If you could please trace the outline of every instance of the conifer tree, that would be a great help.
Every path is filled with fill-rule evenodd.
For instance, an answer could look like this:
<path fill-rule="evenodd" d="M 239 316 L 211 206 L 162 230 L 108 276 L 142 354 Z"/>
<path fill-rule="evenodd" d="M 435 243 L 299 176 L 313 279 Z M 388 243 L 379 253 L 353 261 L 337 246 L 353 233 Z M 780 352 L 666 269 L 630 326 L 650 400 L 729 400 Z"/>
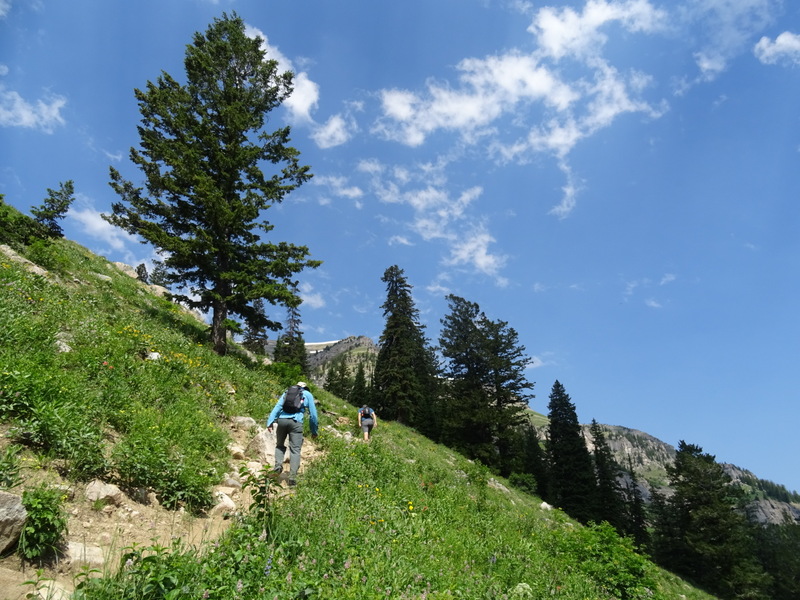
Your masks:
<path fill-rule="evenodd" d="M 454 295 L 448 295 L 450 311 L 442 321 L 440 340 L 441 353 L 447 360 L 443 373 L 447 382 L 447 417 L 446 426 L 450 442 L 505 475 L 511 474 L 518 460 L 521 440 L 518 429 L 523 422 L 532 384 L 526 380 L 524 370 L 529 361 L 515 331 L 507 322 L 489 320 L 477 304 Z"/>
<path fill-rule="evenodd" d="M 639 550 L 646 550 L 649 546 L 649 533 L 647 527 L 647 518 L 644 500 L 638 479 L 635 472 L 632 461 L 629 456 L 628 467 L 628 476 L 626 479 L 626 484 L 623 490 L 626 519 L 623 532 L 627 535 L 633 538 L 634 543 Z"/>
<path fill-rule="evenodd" d="M 537 492 L 542 496 L 542 491 L 547 489 L 549 480 L 544 453 L 542 449 L 540 439 L 537 431 L 533 424 L 529 422 L 524 424 L 520 427 L 522 442 L 522 456 L 523 460 L 521 472 L 532 475 L 535 479 Z"/>
<path fill-rule="evenodd" d="M 308 373 L 308 360 L 305 346 L 305 342 L 301 328 L 301 321 L 299 307 L 300 301 L 299 296 L 295 296 L 296 299 L 288 303 L 287 312 L 288 316 L 284 333 L 277 339 L 274 354 L 274 360 L 299 367 L 301 373 Z"/>
<path fill-rule="evenodd" d="M 654 556 L 661 565 L 683 576 L 712 593 L 726 599 L 739 598 L 768 598 L 765 592 L 769 584 L 769 579 L 755 558 L 754 542 L 744 513 L 743 493 L 740 487 L 731 484 L 730 478 L 712 455 L 706 453 L 698 446 L 680 441 L 674 464 L 668 466 L 667 470 L 673 495 L 658 502 L 653 545 Z"/>
<path fill-rule="evenodd" d="M 365 370 L 363 361 L 359 361 L 348 397 L 349 402 L 354 405 L 359 407 L 368 402 L 368 394 L 369 392 L 367 384 Z"/>
<path fill-rule="evenodd" d="M 145 188 L 137 187 L 112 166 L 110 184 L 121 199 L 104 218 L 156 247 L 163 254 L 167 283 L 178 285 L 173 297 L 192 308 L 211 312 L 211 342 L 216 353 L 226 354 L 228 330 L 241 331 L 241 326 L 230 318 L 237 314 L 256 327 L 278 330 L 281 324 L 254 310 L 252 302 L 260 297 L 274 305 L 289 305 L 296 300 L 292 276 L 306 268 L 316 268 L 321 262 L 309 259 L 308 247 L 263 239 L 275 227 L 263 219 L 263 212 L 310 178 L 309 167 L 300 165 L 298 151 L 290 145 L 290 127 L 266 132 L 267 115 L 282 104 L 293 91 L 292 72 L 279 73 L 277 60 L 267 58 L 261 39 L 248 37 L 241 17 L 223 14 L 187 46 L 185 60 L 186 84 L 182 84 L 165 72 L 143 90 L 134 90 L 143 120 L 139 126 L 140 148 L 131 148 L 130 160 L 145 173 Z M 263 173 L 266 164 L 272 173 Z"/>
<path fill-rule="evenodd" d="M 430 417 L 425 411 L 436 402 L 435 365 L 411 293 L 412 288 L 409 284 L 402 269 L 395 265 L 385 270 L 382 280 L 386 285 L 388 295 L 382 307 L 386 324 L 379 340 L 379 349 L 372 380 L 372 402 L 381 417 L 395 420 L 413 426 L 426 424 Z"/>
<path fill-rule="evenodd" d="M 61 183 L 58 190 L 47 188 L 48 195 L 41 207 L 32 208 L 31 212 L 34 216 L 36 221 L 42 229 L 45 237 L 52 238 L 59 238 L 63 237 L 63 230 L 59 222 L 65 216 L 74 200 L 74 182 L 69 180 Z"/>
<path fill-rule="evenodd" d="M 597 485 L 596 510 L 595 521 L 606 521 L 617 529 L 622 534 L 625 529 L 625 518 L 624 505 L 621 488 L 618 482 L 618 477 L 621 471 L 614 458 L 605 436 L 603 428 L 593 419 L 590 426 L 590 432 L 594 445 L 593 460 Z"/>
<path fill-rule="evenodd" d="M 534 385 L 526 379 L 525 370 L 530 363 L 525 347 L 520 343 L 517 331 L 506 322 L 501 320 L 492 321 L 484 316 L 480 323 L 484 345 L 483 350 L 488 365 L 486 386 L 489 396 L 492 418 L 490 422 L 499 457 L 498 465 L 502 476 L 507 476 L 512 472 L 516 456 L 520 449 L 519 427 L 523 424 L 525 412 L 533 395 L 531 391 Z"/>
<path fill-rule="evenodd" d="M 343 354 L 332 361 L 327 372 L 324 388 L 331 393 L 343 399 L 348 399 L 352 386 L 352 381 L 349 375 L 348 369 Z"/>
<path fill-rule="evenodd" d="M 753 529 L 757 544 L 757 555 L 766 572 L 773 578 L 769 587 L 768 595 L 771 600 L 797 600 L 800 596 L 800 526 L 791 518 L 782 524 L 770 524 L 763 526 L 757 526 Z"/>
<path fill-rule="evenodd" d="M 597 489 L 591 457 L 582 434 L 575 407 L 560 381 L 555 381 L 550 394 L 548 407 L 549 417 L 547 451 L 550 481 L 547 495 L 550 502 L 563 509 L 574 518 L 586 523 L 594 518 L 597 513 L 596 504 Z"/>
<path fill-rule="evenodd" d="M 485 352 L 485 344 L 479 324 L 483 316 L 477 304 L 451 294 L 447 298 L 449 305 L 449 312 L 441 321 L 442 326 L 439 339 L 440 352 L 445 359 L 442 374 L 446 382 L 443 400 L 448 417 L 442 424 L 443 442 L 488 465 L 497 465 L 497 456 L 491 426 L 491 405 L 486 385 L 489 380 L 488 363 Z"/>

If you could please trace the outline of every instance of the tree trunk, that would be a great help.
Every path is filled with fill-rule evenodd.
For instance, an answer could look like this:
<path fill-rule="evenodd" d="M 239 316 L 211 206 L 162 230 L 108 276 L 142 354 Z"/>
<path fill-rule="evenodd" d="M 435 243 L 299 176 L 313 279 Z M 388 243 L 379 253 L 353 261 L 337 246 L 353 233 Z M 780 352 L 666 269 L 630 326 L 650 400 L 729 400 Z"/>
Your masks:
<path fill-rule="evenodd" d="M 224 324 L 227 318 L 227 307 L 222 301 L 215 301 L 213 307 L 211 338 L 213 350 L 219 355 L 224 356 L 227 352 L 227 330 Z"/>

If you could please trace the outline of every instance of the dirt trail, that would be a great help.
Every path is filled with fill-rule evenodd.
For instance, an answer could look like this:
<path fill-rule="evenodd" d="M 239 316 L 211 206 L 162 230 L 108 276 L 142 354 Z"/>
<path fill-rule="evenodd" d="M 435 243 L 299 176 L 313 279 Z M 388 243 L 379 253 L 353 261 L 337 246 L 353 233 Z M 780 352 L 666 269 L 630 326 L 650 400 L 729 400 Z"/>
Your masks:
<path fill-rule="evenodd" d="M 157 545 L 169 548 L 177 539 L 185 547 L 198 547 L 219 537 L 232 524 L 228 515 L 220 513 L 204 517 L 194 517 L 185 512 L 167 510 L 157 505 L 142 504 L 128 498 L 119 506 L 105 506 L 99 510 L 84 494 L 85 485 L 72 485 L 73 498 L 66 500 L 65 509 L 68 515 L 68 533 L 66 541 L 76 550 L 72 553 L 83 557 L 90 567 L 100 570 L 114 570 L 119 563 L 119 557 L 131 547 L 144 548 Z M 37 579 L 37 567 L 24 565 L 16 553 L 0 558 L 0 600 L 24 600 L 34 587 L 24 582 Z M 49 597 L 44 590 L 40 596 L 49 600 L 61 600 L 69 597 L 76 584 L 76 577 L 81 571 L 83 561 L 62 562 L 44 569 L 41 577 L 51 581 L 43 583 L 53 590 Z M 306 466 L 320 456 L 321 452 L 311 438 L 306 437 L 302 452 L 301 477 Z M 254 434 L 232 427 L 230 432 L 233 444 L 245 449 Z M 251 501 L 246 490 L 237 490 L 232 497 L 238 510 L 248 507 Z M 281 478 L 279 496 L 291 494 L 283 474 Z M 237 472 L 244 460 L 231 460 L 231 472 Z M 55 476 L 51 473 L 46 473 L 47 480 L 52 483 Z M 68 487 L 68 483 L 60 480 L 56 482 Z M 43 473 L 29 477 L 43 478 Z"/>

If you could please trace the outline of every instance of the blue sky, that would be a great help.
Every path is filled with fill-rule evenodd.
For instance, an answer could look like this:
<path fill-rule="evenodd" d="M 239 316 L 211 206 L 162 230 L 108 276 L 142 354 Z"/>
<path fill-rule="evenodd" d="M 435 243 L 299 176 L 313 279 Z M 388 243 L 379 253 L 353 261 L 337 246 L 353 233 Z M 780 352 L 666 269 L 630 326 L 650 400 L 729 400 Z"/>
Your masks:
<path fill-rule="evenodd" d="M 551 384 L 558 378 L 575 402 L 580 419 L 641 429 L 675 446 L 682 439 L 769 480 L 800 491 L 800 393 L 796 376 L 799 351 L 800 203 L 800 4 L 787 0 L 601 0 L 545 3 L 520 0 L 408 0 L 402 3 L 355 1 L 175 0 L 106 1 L 0 0 L 0 191 L 9 203 L 26 212 L 66 179 L 75 181 L 76 202 L 63 223 L 66 235 L 109 259 L 134 265 L 153 260 L 152 250 L 99 219 L 116 199 L 108 183 L 109 165 L 138 183 L 143 179 L 127 158 L 140 118 L 133 92 L 165 71 L 182 81 L 185 45 L 224 11 L 236 11 L 282 67 L 295 73 L 295 93 L 270 119 L 270 126 L 292 125 L 292 142 L 316 176 L 266 215 L 275 226 L 274 240 L 306 244 L 324 266 L 302 275 L 302 317 L 306 341 L 336 340 L 349 335 L 381 335 L 384 270 L 395 263 L 405 270 L 429 337 L 437 341 L 448 292 L 478 303 L 488 316 L 514 326 L 533 361 L 527 376 L 536 383 L 532 408 L 546 414 Z"/>

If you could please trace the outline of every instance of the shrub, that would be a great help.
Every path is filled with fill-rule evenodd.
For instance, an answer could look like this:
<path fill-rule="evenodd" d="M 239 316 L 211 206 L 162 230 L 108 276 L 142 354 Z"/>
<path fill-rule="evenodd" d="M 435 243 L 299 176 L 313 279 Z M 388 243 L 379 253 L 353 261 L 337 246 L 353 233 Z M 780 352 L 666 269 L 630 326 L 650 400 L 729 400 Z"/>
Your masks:
<path fill-rule="evenodd" d="M 69 269 L 69 262 L 64 256 L 62 251 L 50 239 L 37 239 L 30 244 L 27 253 L 28 258 L 33 262 L 50 271 L 65 272 Z"/>
<path fill-rule="evenodd" d="M 0 199 L 0 243 L 6 244 L 18 251 L 22 250 L 26 244 L 40 232 L 40 228 L 34 219 L 20 212 Z"/>
<path fill-rule="evenodd" d="M 515 487 L 530 494 L 537 494 L 537 485 L 535 477 L 531 474 L 527 473 L 512 473 L 509 478 L 509 483 Z"/>
<path fill-rule="evenodd" d="M 636 553 L 632 540 L 619 537 L 615 529 L 604 521 L 601 525 L 592 524 L 584 528 L 575 528 L 566 533 L 561 532 L 558 544 L 575 560 L 575 564 L 579 565 L 581 570 L 593 579 L 601 589 L 621 600 L 638 600 L 652 597 L 653 591 L 657 586 L 653 577 L 652 566 L 645 558 Z"/>
<path fill-rule="evenodd" d="M 38 487 L 23 492 L 22 503 L 27 512 L 27 518 L 20 537 L 19 546 L 19 552 L 24 559 L 31 560 L 37 559 L 41 561 L 57 553 L 60 549 L 67 531 L 67 517 L 62 506 L 62 492 L 43 484 Z"/>
<path fill-rule="evenodd" d="M 133 433 L 115 448 L 112 460 L 121 485 L 128 490 L 143 488 L 155 491 L 162 505 L 168 508 L 173 509 L 183 506 L 194 512 L 201 511 L 211 506 L 212 498 L 209 489 L 214 482 L 214 473 L 212 467 L 189 455 L 181 454 L 171 449 L 165 439 L 154 434 L 146 437 Z"/>

